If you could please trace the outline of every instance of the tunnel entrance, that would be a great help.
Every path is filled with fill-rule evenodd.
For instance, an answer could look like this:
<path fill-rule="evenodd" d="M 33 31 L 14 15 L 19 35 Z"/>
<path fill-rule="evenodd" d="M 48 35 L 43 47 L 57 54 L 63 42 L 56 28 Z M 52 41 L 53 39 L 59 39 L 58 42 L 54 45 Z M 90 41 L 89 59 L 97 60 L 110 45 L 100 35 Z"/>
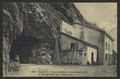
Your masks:
<path fill-rule="evenodd" d="M 26 64 L 30 63 L 41 64 L 52 64 L 52 60 L 53 56 L 52 58 L 54 43 L 53 45 L 50 41 L 47 41 L 31 37 L 20 37 L 22 38 L 18 38 L 17 41 L 16 39 L 12 45 L 10 53 L 10 58 L 11 60 L 15 60 L 16 56 L 19 56 L 19 59 L 20 63 L 24 63 Z"/>

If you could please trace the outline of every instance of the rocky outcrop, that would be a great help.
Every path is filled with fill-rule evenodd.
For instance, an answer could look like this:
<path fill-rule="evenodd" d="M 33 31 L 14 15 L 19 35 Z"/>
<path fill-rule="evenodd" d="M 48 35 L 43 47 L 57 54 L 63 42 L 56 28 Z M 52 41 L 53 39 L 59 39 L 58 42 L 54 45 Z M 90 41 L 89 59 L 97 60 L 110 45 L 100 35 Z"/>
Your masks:
<path fill-rule="evenodd" d="M 29 50 L 32 46 L 32 48 L 38 43 L 39 44 L 41 41 L 42 40 L 45 42 L 47 42 L 50 49 L 50 50 L 55 51 L 51 53 L 55 56 L 52 57 L 55 58 L 55 62 L 58 63 L 60 63 L 59 52 L 58 47 L 59 49 L 59 39 L 58 41 L 59 36 L 58 36 L 60 29 L 62 19 L 63 20 L 65 20 L 70 23 L 71 22 L 75 22 L 75 19 L 79 17 L 78 21 L 82 21 L 85 19 L 82 17 L 83 16 L 77 13 L 79 12 L 75 10 L 77 10 L 73 4 L 59 3 L 60 4 L 50 3 L 38 3 L 34 2 L 34 3 L 27 2 L 25 3 L 21 2 L 17 3 L 13 2 L 8 2 L 3 4 L 3 72 L 4 70 L 3 75 L 7 74 L 8 68 L 10 57 L 11 51 L 12 53 L 14 49 L 20 49 L 15 47 L 17 47 L 16 45 L 20 46 L 19 45 L 16 41 L 20 41 L 26 37 L 31 38 L 29 39 L 33 38 L 36 40 L 40 40 L 39 43 L 37 42 L 36 44 L 32 45 L 28 45 L 30 46 Z M 22 41 L 21 44 L 23 43 L 24 46 L 24 44 Z M 53 50 L 56 49 L 58 50 Z M 27 42 L 26 40 L 25 42 Z M 35 50 L 37 50 L 36 48 Z M 31 49 L 30 51 L 32 51 Z M 22 52 L 21 50 L 20 52 Z"/>
<path fill-rule="evenodd" d="M 11 47 L 12 44 L 15 39 L 19 37 L 22 33 L 23 27 L 23 21 L 20 15 L 20 13 L 18 7 L 16 3 L 4 3 L 3 6 L 4 4 L 3 13 L 3 75 L 5 75 L 7 73 L 8 69 L 9 62 L 10 58 L 9 59 L 9 54 Z"/>

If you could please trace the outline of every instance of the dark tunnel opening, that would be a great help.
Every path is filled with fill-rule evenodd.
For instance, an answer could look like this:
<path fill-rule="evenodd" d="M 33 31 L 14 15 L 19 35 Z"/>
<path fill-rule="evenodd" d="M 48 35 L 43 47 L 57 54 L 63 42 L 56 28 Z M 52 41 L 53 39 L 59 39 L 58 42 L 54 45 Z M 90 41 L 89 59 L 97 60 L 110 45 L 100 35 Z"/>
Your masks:
<path fill-rule="evenodd" d="M 12 45 L 10 53 L 10 59 L 12 60 L 16 60 L 16 56 L 19 56 L 19 59 L 20 63 L 29 64 L 27 63 L 42 64 L 50 64 L 52 61 L 53 47 L 54 47 L 53 45 L 55 44 L 51 44 L 50 41 L 47 41 L 36 38 L 30 37 L 22 37 L 20 38 L 15 40 L 13 44 Z"/>

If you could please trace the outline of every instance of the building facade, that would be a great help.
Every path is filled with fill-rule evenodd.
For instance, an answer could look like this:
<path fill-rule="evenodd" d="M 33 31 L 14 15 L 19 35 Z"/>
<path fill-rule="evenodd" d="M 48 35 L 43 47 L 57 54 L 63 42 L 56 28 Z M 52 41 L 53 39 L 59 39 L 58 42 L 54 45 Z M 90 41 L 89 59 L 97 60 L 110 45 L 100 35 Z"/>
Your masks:
<path fill-rule="evenodd" d="M 63 21 L 62 24 L 61 28 L 59 29 L 61 29 L 60 32 L 61 30 L 60 37 L 60 41 L 59 39 L 60 43 L 61 49 L 60 53 L 62 54 L 61 58 L 62 56 L 62 61 L 63 63 L 74 64 L 86 65 L 89 64 L 97 64 L 97 56 L 98 50 L 97 46 L 91 44 L 83 40 L 84 36 L 83 35 L 84 30 L 83 32 L 83 27 L 81 27 L 77 24 L 68 24 L 67 22 Z M 72 46 L 72 44 L 77 44 L 76 47 L 74 47 L 75 45 Z"/>
<path fill-rule="evenodd" d="M 96 63 L 100 65 L 104 64 L 105 65 L 112 64 L 113 60 L 113 44 L 114 40 L 112 38 L 108 33 L 103 30 L 97 27 L 99 26 L 95 25 L 90 25 L 92 24 L 85 25 L 78 23 L 70 24 L 64 21 L 62 21 L 62 25 L 60 29 L 60 32 L 64 33 L 69 36 L 70 36 L 79 40 L 82 40 L 82 42 L 78 43 L 78 50 L 79 48 L 83 55 L 85 54 L 82 53 L 86 52 L 87 54 L 85 56 L 86 56 L 86 60 L 84 56 L 82 57 L 80 61 L 82 62 L 82 65 L 89 64 L 95 64 L 93 63 L 97 64 Z M 71 40 L 71 38 L 68 38 L 62 35 L 60 35 L 61 38 L 60 39 L 61 49 L 65 50 L 68 49 L 66 50 L 70 49 L 70 44 L 74 42 L 78 42 L 76 41 Z M 82 48 L 84 48 L 85 44 L 86 43 L 90 43 L 88 44 L 95 46 L 93 47 L 92 47 L 88 45 L 86 47 L 83 51 Z M 84 40 L 84 44 L 83 42 Z M 79 56 L 78 58 L 80 58 Z M 85 63 L 86 62 L 88 63 Z"/>
<path fill-rule="evenodd" d="M 103 36 L 105 37 L 104 42 L 104 56 L 105 60 L 104 58 L 104 64 L 106 65 L 110 64 L 108 65 L 112 64 L 112 63 L 113 57 L 112 59 L 113 53 L 113 39 L 112 39 L 107 35 Z"/>

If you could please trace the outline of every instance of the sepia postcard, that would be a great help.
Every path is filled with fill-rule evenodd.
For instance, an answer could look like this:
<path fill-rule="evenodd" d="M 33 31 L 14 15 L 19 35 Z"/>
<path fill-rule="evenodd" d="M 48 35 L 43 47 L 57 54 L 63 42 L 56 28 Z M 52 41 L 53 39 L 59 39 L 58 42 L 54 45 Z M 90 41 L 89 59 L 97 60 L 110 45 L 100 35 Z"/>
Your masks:
<path fill-rule="evenodd" d="M 103 3 L 105 2 L 98 3 L 100 2 L 90 2 L 92 3 L 86 2 L 65 2 L 67 3 L 61 2 L 3 2 L 3 29 L 2 27 L 3 33 L 3 58 L 2 62 L 3 70 L 3 77 L 117 77 L 117 21 L 117 2 L 111 3 L 112 2 Z"/>

